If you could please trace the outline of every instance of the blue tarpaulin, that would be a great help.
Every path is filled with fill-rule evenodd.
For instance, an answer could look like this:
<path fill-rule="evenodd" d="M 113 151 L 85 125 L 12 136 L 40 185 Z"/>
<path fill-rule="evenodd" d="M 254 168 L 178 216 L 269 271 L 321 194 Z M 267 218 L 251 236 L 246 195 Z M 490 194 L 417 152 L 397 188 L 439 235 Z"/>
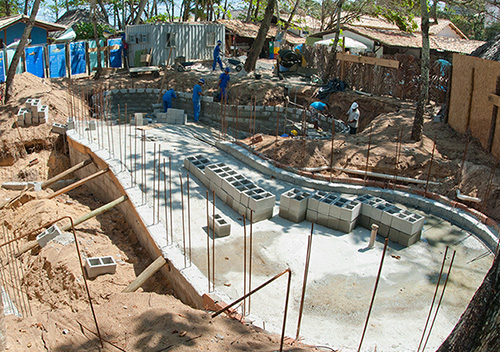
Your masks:
<path fill-rule="evenodd" d="M 52 78 L 58 78 L 66 76 L 66 67 L 65 48 L 65 44 L 53 44 L 48 46 L 49 58 L 49 76 Z"/>
<path fill-rule="evenodd" d="M 44 66 L 45 68 L 44 55 L 44 46 L 34 46 L 32 47 L 25 48 L 26 62 L 26 71 L 32 74 L 41 78 L 45 77 Z"/>
<path fill-rule="evenodd" d="M 121 68 L 122 66 L 122 39 L 120 38 L 116 38 L 112 39 L 108 39 L 108 47 L 111 47 L 117 45 L 120 47 L 117 49 L 110 49 L 110 67 L 115 68 Z"/>
<path fill-rule="evenodd" d="M 81 74 L 86 72 L 85 48 L 85 41 L 70 43 L 70 54 L 71 70 L 71 74 L 74 75 Z"/>
<path fill-rule="evenodd" d="M 5 71 L 5 67 L 4 52 L 2 51 L 0 51 L 0 82 L 4 82 L 6 77 Z"/>
<path fill-rule="evenodd" d="M 98 54 L 97 51 L 94 51 L 90 50 L 91 48 L 92 49 L 96 50 L 97 46 L 95 40 L 89 40 L 88 42 L 89 48 L 89 52 L 90 69 L 91 71 L 95 68 L 97 67 Z M 101 50 L 101 67 L 105 67 L 105 52 Z M 101 49 L 105 46 L 105 44 L 104 40 L 100 40 L 99 42 Z"/>
<path fill-rule="evenodd" d="M 7 60 L 8 64 L 6 68 L 8 71 L 8 69 L 10 66 L 15 53 L 16 49 L 7 49 Z M 20 59 L 18 63 L 18 65 L 16 69 L 16 74 L 20 74 L 24 72 L 22 61 L 22 59 Z"/>

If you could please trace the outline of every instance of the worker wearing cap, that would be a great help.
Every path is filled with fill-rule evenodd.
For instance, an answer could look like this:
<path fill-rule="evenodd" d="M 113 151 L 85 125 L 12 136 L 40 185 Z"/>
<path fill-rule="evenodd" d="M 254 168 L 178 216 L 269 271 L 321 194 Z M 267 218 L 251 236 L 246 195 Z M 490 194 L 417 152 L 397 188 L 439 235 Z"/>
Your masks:
<path fill-rule="evenodd" d="M 163 96 L 163 102 L 164 112 L 167 112 L 168 108 L 172 108 L 172 99 L 177 97 L 175 93 L 174 89 L 169 89 Z"/>
<path fill-rule="evenodd" d="M 205 82 L 203 78 L 200 78 L 197 84 L 195 84 L 193 91 L 192 102 L 193 100 L 194 114 L 194 120 L 196 123 L 199 119 L 200 111 L 201 107 L 200 103 L 201 101 L 201 97 L 203 94 L 201 86 L 204 85 Z"/>
<path fill-rule="evenodd" d="M 310 104 L 309 109 L 311 115 L 310 119 L 311 121 L 314 125 L 314 129 L 318 130 L 319 126 L 319 115 L 321 114 L 328 113 L 328 104 L 324 103 L 320 101 L 318 101 Z"/>
<path fill-rule="evenodd" d="M 222 41 L 218 40 L 217 43 L 216 47 L 214 48 L 213 57 L 214 58 L 213 65 L 213 71 L 215 70 L 217 63 L 218 63 L 222 71 L 223 69 L 223 67 L 220 55 L 222 52 L 222 47 L 221 49 L 222 43 Z"/>
<path fill-rule="evenodd" d="M 348 112 L 347 113 L 348 116 L 347 123 L 350 129 L 349 133 L 352 134 L 356 134 L 357 131 L 360 114 L 358 107 L 358 104 L 355 102 L 353 102 Z"/>
<path fill-rule="evenodd" d="M 230 79 L 230 74 L 229 76 L 230 68 L 228 67 L 226 67 L 224 71 L 219 77 L 219 81 L 218 86 L 220 87 L 221 91 L 221 101 L 226 100 L 227 98 L 226 94 L 226 90 L 228 86 Z"/>

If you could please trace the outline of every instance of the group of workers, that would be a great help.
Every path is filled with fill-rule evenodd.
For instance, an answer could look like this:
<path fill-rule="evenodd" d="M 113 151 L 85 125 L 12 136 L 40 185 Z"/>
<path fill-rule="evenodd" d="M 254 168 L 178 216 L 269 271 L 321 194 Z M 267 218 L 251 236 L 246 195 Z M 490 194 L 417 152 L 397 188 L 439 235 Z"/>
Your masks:
<path fill-rule="evenodd" d="M 221 57 L 222 49 L 222 41 L 218 40 L 213 53 L 213 60 L 212 71 L 215 71 L 217 63 L 224 72 L 219 75 L 218 87 L 220 88 L 220 101 L 227 100 L 227 89 L 230 79 L 230 67 L 223 68 Z M 319 121 L 320 115 L 329 115 L 329 105 L 320 101 L 317 101 L 310 104 L 309 108 L 310 116 L 310 120 L 313 124 L 316 131 L 319 127 Z M 204 79 L 200 78 L 193 88 L 192 100 L 194 109 L 194 120 L 195 122 L 199 121 L 201 106 L 201 98 L 203 95 L 202 87 L 205 83 Z M 347 124 L 350 134 L 356 134 L 358 126 L 360 114 L 357 103 L 353 102 L 347 114 Z M 174 90 L 170 88 L 163 96 L 163 102 L 164 112 L 167 112 L 168 108 L 172 108 L 172 99 L 177 98 Z"/>

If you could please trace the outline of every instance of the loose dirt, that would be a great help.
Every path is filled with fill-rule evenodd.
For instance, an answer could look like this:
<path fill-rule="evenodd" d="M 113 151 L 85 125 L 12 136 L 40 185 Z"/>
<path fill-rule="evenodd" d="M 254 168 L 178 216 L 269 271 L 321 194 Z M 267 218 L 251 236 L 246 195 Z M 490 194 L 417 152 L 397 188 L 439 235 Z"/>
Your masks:
<path fill-rule="evenodd" d="M 279 347 L 279 338 L 226 318 L 211 319 L 206 312 L 192 309 L 177 300 L 167 282 L 158 274 L 133 295 L 119 293 L 152 262 L 138 244 L 137 240 L 118 211 L 112 210 L 78 226 L 76 233 L 83 257 L 112 255 L 118 263 L 117 274 L 100 276 L 89 281 L 90 292 L 103 338 L 126 351 L 183 351 L 202 350 L 225 351 L 273 351 Z M 430 167 L 430 179 L 442 183 L 430 189 L 454 199 L 457 188 L 462 193 L 483 198 L 489 187 L 490 191 L 484 207 L 485 213 L 495 218 L 499 215 L 500 178 L 497 171 L 489 178 L 496 160 L 483 151 L 475 139 L 470 141 L 462 175 L 458 175 L 467 138 L 455 132 L 448 126 L 426 117 L 423 138 L 419 143 L 410 140 L 415 105 L 391 99 L 360 96 L 351 92 L 331 94 L 329 102 L 336 118 L 342 117 L 352 102 L 357 101 L 361 108 L 360 132 L 356 135 L 335 135 L 333 154 L 334 166 L 364 170 L 367 164 L 370 171 L 426 179 Z M 96 332 L 74 244 L 51 243 L 48 247 L 21 256 L 18 263 L 23 269 L 23 285 L 29 296 L 32 315 L 23 319 L 7 315 L 8 346 L 11 351 L 95 351 L 99 350 L 98 340 L 89 330 Z M 49 107 L 50 121 L 64 123 L 72 113 L 72 106 L 86 106 L 85 99 L 69 95 L 67 80 L 41 79 L 25 72 L 15 78 L 12 100 L 0 110 L 0 132 L 2 136 L 0 155 L 0 181 L 42 181 L 65 170 L 70 165 L 63 137 L 51 132 L 50 124 L 16 128 L 14 116 L 27 98 L 38 98 Z M 30 192 L 0 212 L 0 217 L 6 231 L 1 241 L 30 232 L 48 222 L 67 215 L 76 218 L 103 204 L 83 187 L 52 200 L 43 198 L 52 191 Z M 280 162 L 299 168 L 329 166 L 332 151 L 331 141 L 291 139 L 265 135 L 263 141 L 252 146 L 257 150 Z M 232 103 L 249 104 L 254 96 L 258 105 L 284 105 L 285 88 L 277 87 L 276 81 L 265 77 L 257 81 L 252 75 L 232 75 Z M 73 81 L 73 90 L 84 96 L 92 88 L 148 87 L 159 88 L 164 76 L 155 79 L 147 75 L 132 78 L 124 71 L 95 80 L 86 78 Z M 207 79 L 206 95 L 215 91 L 218 74 L 168 71 L 164 85 L 179 91 L 190 91 L 201 75 Z M 307 103 L 315 89 L 307 87 L 290 92 L 299 105 Z M 0 201 L 12 198 L 20 192 L 0 189 Z M 287 347 L 287 351 L 304 351 L 313 349 L 306 347 Z M 435 138 L 437 142 L 431 167 L 431 156 Z M 116 350 L 108 342 L 103 350 Z M 346 173 L 336 171 L 334 175 L 348 177 Z M 400 134 L 400 156 L 396 153 Z M 367 157 L 368 144 L 370 148 L 368 164 Z M 483 210 L 483 204 L 473 205 Z"/>

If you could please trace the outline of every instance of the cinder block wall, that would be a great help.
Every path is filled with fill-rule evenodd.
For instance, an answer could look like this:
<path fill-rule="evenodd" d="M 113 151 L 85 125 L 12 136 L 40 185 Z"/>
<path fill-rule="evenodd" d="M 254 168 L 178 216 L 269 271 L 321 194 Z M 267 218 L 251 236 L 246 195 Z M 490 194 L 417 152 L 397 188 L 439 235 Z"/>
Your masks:
<path fill-rule="evenodd" d="M 256 106 L 254 113 L 253 106 L 245 105 L 227 105 L 225 114 L 228 128 L 249 132 L 253 127 L 251 124 L 255 115 L 255 122 L 256 132 L 275 134 L 277 123 L 279 135 L 283 133 L 286 112 L 286 118 L 290 121 L 301 122 L 303 118 L 303 109 L 290 107 L 286 110 L 284 107 L 272 106 Z M 146 88 L 135 88 L 133 89 L 117 89 L 105 92 L 106 102 L 108 105 L 113 119 L 118 119 L 118 105 L 120 108 L 120 114 L 123 122 L 125 118 L 125 105 L 127 105 L 127 116 L 129 117 L 135 113 L 153 113 L 153 104 L 157 103 L 160 93 L 160 89 Z M 209 120 L 214 123 L 220 123 L 223 112 L 221 102 L 214 102 L 212 97 L 203 96 L 201 106 L 201 120 L 205 121 Z M 191 92 L 176 92 L 178 98 L 173 100 L 173 108 L 184 110 L 191 119 L 194 114 Z M 320 126 L 327 131 L 331 128 L 331 123 L 325 120 L 320 121 Z"/>
<path fill-rule="evenodd" d="M 169 263 L 161 269 L 161 272 L 176 293 L 177 297 L 190 306 L 197 308 L 203 308 L 202 292 L 198 292 L 193 286 L 168 257 L 166 258 Z M 150 234 L 147 227 L 142 220 L 135 207 L 130 200 L 127 200 L 116 207 L 123 215 L 129 225 L 134 231 L 140 243 L 149 253 L 152 261 L 162 254 L 160 250 Z M 107 163 L 87 147 L 80 144 L 68 137 L 69 152 L 71 164 L 74 165 L 83 161 L 91 157 L 94 163 L 87 166 L 75 172 L 76 176 L 81 179 L 100 170 L 109 167 Z M 89 181 L 84 185 L 89 189 L 102 201 L 107 203 L 127 194 L 127 193 L 114 174 L 111 171 L 93 180 Z"/>

